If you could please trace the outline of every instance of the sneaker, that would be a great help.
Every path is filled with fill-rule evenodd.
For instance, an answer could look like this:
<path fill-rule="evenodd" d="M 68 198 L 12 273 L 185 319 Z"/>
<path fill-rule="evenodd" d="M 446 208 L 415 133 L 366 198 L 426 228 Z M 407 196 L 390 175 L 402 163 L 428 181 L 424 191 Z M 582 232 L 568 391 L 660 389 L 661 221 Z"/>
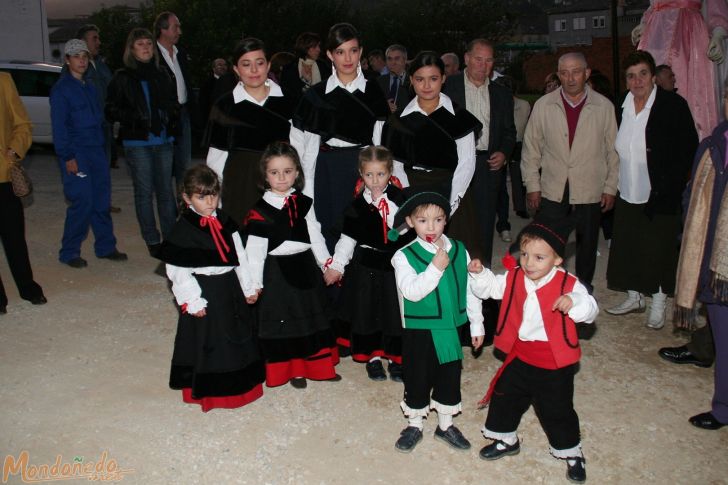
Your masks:
<path fill-rule="evenodd" d="M 577 483 L 581 483 L 586 481 L 585 459 L 582 457 L 567 458 L 567 471 L 566 476 L 569 481 Z M 575 461 L 573 465 L 568 462 Z"/>
<path fill-rule="evenodd" d="M 500 440 L 496 440 L 492 443 L 482 448 L 479 453 L 480 458 L 486 460 L 495 460 L 508 455 L 517 455 L 520 451 L 520 441 L 517 441 L 514 445 L 509 445 Z"/>
<path fill-rule="evenodd" d="M 606 312 L 613 315 L 623 315 L 631 313 L 644 313 L 646 309 L 645 300 L 643 295 L 639 294 L 639 296 L 636 300 L 628 296 L 623 302 L 618 305 L 614 307 L 605 309 Z"/>
<path fill-rule="evenodd" d="M 290 381 L 291 386 L 297 389 L 303 389 L 307 388 L 307 382 L 306 378 L 299 377 L 297 378 L 292 378 Z"/>
<path fill-rule="evenodd" d="M 403 365 L 392 362 L 390 362 L 388 366 L 388 370 L 390 379 L 395 382 L 399 382 L 399 383 L 403 382 L 402 373 L 403 375 L 402 366 Z"/>
<path fill-rule="evenodd" d="M 512 240 L 511 234 L 509 230 L 505 230 L 500 232 L 500 236 L 503 242 L 510 243 Z"/>
<path fill-rule="evenodd" d="M 86 260 L 80 257 L 76 257 L 68 261 L 62 262 L 73 268 L 80 269 L 86 267 L 88 264 Z"/>
<path fill-rule="evenodd" d="M 664 327 L 666 318 L 666 304 L 667 296 L 663 293 L 657 293 L 652 295 L 652 302 L 651 302 L 649 315 L 646 324 L 647 327 L 655 330 L 658 330 Z"/>
<path fill-rule="evenodd" d="M 106 255 L 102 256 L 98 256 L 99 259 L 107 259 L 113 261 L 127 261 L 128 257 L 126 253 L 121 253 L 123 252 L 118 251 L 118 249 L 114 249 L 112 252 Z"/>
<path fill-rule="evenodd" d="M 400 437 L 395 444 L 395 448 L 402 453 L 410 453 L 422 439 L 423 433 L 419 428 L 412 426 L 408 426 L 400 433 Z"/>
<path fill-rule="evenodd" d="M 457 427 L 452 424 L 446 431 L 442 431 L 439 426 L 435 429 L 434 436 L 435 438 L 445 442 L 453 448 L 459 450 L 467 450 L 471 448 L 470 442 L 465 438 Z"/>
<path fill-rule="evenodd" d="M 366 369 L 368 376 L 371 380 L 378 381 L 383 381 L 387 379 L 387 377 L 381 360 L 377 360 L 366 363 Z"/>

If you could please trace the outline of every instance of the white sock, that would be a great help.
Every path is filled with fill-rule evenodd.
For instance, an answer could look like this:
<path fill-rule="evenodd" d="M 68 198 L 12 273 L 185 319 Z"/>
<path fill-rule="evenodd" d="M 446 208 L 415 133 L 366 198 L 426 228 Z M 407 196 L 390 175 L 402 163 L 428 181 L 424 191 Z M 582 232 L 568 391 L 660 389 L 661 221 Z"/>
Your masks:
<path fill-rule="evenodd" d="M 628 300 L 633 301 L 639 301 L 640 297 L 641 296 L 639 292 L 633 290 L 629 290 L 627 291 L 628 295 Z"/>
<path fill-rule="evenodd" d="M 499 440 L 505 443 L 509 446 L 511 446 L 515 445 L 518 441 L 518 437 L 514 434 L 513 436 L 505 437 Z M 505 449 L 504 447 L 502 448 L 498 448 L 501 449 Z"/>
<path fill-rule="evenodd" d="M 442 431 L 446 431 L 449 427 L 453 425 L 453 416 L 448 414 L 447 415 L 439 413 L 438 414 L 438 424 L 439 426 Z"/>
<path fill-rule="evenodd" d="M 418 428 L 420 430 L 424 429 L 423 428 L 423 417 L 421 416 L 413 416 L 408 418 L 408 425 L 414 427 Z"/>
<path fill-rule="evenodd" d="M 376 356 L 378 357 L 374 357 L 369 360 L 370 363 L 381 360 L 380 357 Z"/>

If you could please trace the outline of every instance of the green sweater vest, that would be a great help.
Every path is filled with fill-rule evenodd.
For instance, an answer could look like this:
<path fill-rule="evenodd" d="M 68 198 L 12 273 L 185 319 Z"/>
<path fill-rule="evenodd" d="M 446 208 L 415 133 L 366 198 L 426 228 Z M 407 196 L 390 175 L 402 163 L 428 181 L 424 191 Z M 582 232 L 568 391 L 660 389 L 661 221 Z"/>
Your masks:
<path fill-rule="evenodd" d="M 450 262 L 434 291 L 427 295 L 421 300 L 416 302 L 403 298 L 405 327 L 409 329 L 427 329 L 431 331 L 438 359 L 441 364 L 462 359 L 463 355 L 457 328 L 468 321 L 466 309 L 467 279 L 467 261 L 465 248 L 461 242 L 451 239 L 452 246 L 449 252 Z M 418 274 L 424 272 L 434 257 L 433 253 L 427 251 L 416 241 L 401 250 L 411 266 Z"/>

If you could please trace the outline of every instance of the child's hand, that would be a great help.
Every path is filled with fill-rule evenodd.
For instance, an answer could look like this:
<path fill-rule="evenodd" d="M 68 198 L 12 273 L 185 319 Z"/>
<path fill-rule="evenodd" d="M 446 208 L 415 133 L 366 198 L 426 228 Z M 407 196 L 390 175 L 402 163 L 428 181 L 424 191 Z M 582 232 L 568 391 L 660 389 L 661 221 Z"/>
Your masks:
<path fill-rule="evenodd" d="M 206 316 L 206 309 L 204 308 L 195 313 L 191 313 L 192 316 L 200 318 Z"/>
<path fill-rule="evenodd" d="M 449 255 L 442 248 L 438 248 L 436 253 L 432 261 L 432 264 L 441 271 L 444 271 L 448 265 L 450 260 L 449 259 Z"/>
<path fill-rule="evenodd" d="M 342 279 L 342 273 L 338 271 L 328 267 L 324 273 L 324 280 L 326 285 L 329 286 L 336 283 Z"/>
<path fill-rule="evenodd" d="M 484 336 L 478 336 L 476 337 L 472 337 L 472 342 L 473 348 L 474 350 L 478 350 L 482 345 L 484 341 Z"/>
<path fill-rule="evenodd" d="M 573 306 L 573 302 L 571 298 L 566 295 L 562 295 L 555 301 L 552 307 L 552 310 L 555 311 L 557 310 L 565 314 L 568 313 Z"/>
<path fill-rule="evenodd" d="M 260 291 L 259 289 L 257 293 L 251 296 L 247 296 L 245 299 L 247 304 L 253 305 L 252 304 L 256 303 L 260 293 Z"/>
<path fill-rule="evenodd" d="M 467 268 L 469 273 L 477 274 L 483 271 L 484 268 L 480 260 L 476 258 L 477 259 L 472 259 Z"/>

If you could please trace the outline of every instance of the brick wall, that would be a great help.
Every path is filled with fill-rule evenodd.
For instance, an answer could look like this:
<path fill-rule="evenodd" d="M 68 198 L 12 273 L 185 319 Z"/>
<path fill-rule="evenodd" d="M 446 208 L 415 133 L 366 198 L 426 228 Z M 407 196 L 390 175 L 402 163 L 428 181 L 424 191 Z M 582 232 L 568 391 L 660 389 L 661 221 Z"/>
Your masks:
<path fill-rule="evenodd" d="M 614 84 L 612 60 L 612 38 L 594 38 L 591 46 L 578 46 L 560 47 L 553 53 L 537 53 L 526 60 L 523 65 L 526 86 L 524 87 L 523 92 L 542 92 L 544 85 L 544 80 L 549 73 L 556 71 L 559 57 L 568 52 L 583 52 L 591 69 L 601 71 Z M 623 58 L 635 49 L 628 36 L 619 37 L 619 49 L 620 65 Z M 625 89 L 623 75 L 620 68 L 619 74 L 621 90 Z"/>

